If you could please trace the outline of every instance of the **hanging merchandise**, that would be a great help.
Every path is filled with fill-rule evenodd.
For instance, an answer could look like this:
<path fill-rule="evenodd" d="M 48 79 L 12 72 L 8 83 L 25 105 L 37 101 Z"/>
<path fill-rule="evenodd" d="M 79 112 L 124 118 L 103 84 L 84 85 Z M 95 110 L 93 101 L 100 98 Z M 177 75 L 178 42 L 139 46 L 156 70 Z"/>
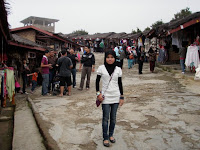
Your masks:
<path fill-rule="evenodd" d="M 149 38 L 146 38 L 144 43 L 145 47 L 145 52 L 148 52 L 150 48 L 150 42 Z"/>
<path fill-rule="evenodd" d="M 9 68 L 5 70 L 6 76 L 7 74 L 6 81 L 6 86 L 8 94 L 8 96 L 11 102 L 13 95 L 14 93 L 15 95 L 15 85 L 14 72 L 13 67 L 9 67 Z"/>
<path fill-rule="evenodd" d="M 200 62 L 199 61 L 198 47 L 196 45 L 192 46 L 193 45 L 189 46 L 188 45 L 187 51 L 185 63 L 185 64 L 188 68 L 189 66 L 192 67 L 189 65 L 193 64 L 195 68 L 197 68 Z"/>
<path fill-rule="evenodd" d="M 181 37 L 180 39 L 178 35 L 175 31 L 175 33 L 173 33 L 171 37 L 172 39 L 172 45 L 178 46 L 176 47 L 178 48 L 182 48 L 182 46 Z"/>
<path fill-rule="evenodd" d="M 199 63 L 197 70 L 196 68 L 196 72 L 195 75 L 194 80 L 200 80 L 200 65 Z"/>
<path fill-rule="evenodd" d="M 138 38 L 138 47 L 139 47 L 143 46 L 142 39 L 143 38 Z"/>
<path fill-rule="evenodd" d="M 15 91 L 15 83 L 14 72 L 14 68 L 12 67 L 6 67 L 4 68 L 0 68 L 0 72 L 1 84 L 0 88 L 1 92 L 1 96 L 3 100 L 2 103 L 3 107 L 6 107 L 6 101 L 8 97 L 11 102 L 12 100 L 12 104 L 15 105 L 15 99 L 14 101 Z"/>

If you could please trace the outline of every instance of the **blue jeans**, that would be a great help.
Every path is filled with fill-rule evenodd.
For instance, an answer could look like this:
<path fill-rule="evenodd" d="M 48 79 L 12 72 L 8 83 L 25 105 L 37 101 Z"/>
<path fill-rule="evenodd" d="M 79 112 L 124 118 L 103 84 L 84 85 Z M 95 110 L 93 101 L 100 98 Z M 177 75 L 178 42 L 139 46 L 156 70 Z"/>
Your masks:
<path fill-rule="evenodd" d="M 180 59 L 180 63 L 182 71 L 183 72 L 185 72 L 185 59 Z"/>
<path fill-rule="evenodd" d="M 27 75 L 22 75 L 23 81 L 23 93 L 27 92 L 26 91 L 27 81 Z"/>
<path fill-rule="evenodd" d="M 42 82 L 42 95 L 46 95 L 48 92 L 49 78 L 49 74 L 42 74 L 43 81 Z"/>
<path fill-rule="evenodd" d="M 116 122 L 116 116 L 119 103 L 114 103 L 116 104 L 102 104 L 103 117 L 102 120 L 103 135 L 103 139 L 106 140 L 108 140 L 110 136 L 111 138 L 113 135 Z M 109 136 L 108 133 L 108 122 L 110 116 L 109 132 Z"/>
<path fill-rule="evenodd" d="M 73 78 L 73 87 L 77 86 L 76 85 L 76 67 L 75 69 L 71 69 L 71 71 Z"/>
<path fill-rule="evenodd" d="M 55 71 L 54 70 L 49 71 L 49 86 L 48 86 L 48 90 L 50 91 L 51 90 L 53 91 L 54 88 L 55 87 L 55 84 L 53 83 L 53 78 L 55 77 Z M 52 87 L 51 87 L 52 84 Z M 52 89 L 51 89 L 52 88 Z"/>
<path fill-rule="evenodd" d="M 32 81 L 32 86 L 31 91 L 35 91 L 34 90 L 37 85 L 37 81 L 33 80 Z"/>
<path fill-rule="evenodd" d="M 133 59 L 128 59 L 128 67 L 129 69 L 132 68 L 133 63 Z"/>

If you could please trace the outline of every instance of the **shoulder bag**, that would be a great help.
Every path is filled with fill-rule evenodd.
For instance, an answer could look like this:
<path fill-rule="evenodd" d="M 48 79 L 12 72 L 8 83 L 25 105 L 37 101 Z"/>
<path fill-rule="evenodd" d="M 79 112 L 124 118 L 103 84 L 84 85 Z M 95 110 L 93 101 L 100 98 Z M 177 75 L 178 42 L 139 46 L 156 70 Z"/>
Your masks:
<path fill-rule="evenodd" d="M 105 95 L 105 93 L 107 90 L 112 79 L 113 75 L 115 71 L 115 69 L 111 75 L 109 82 L 104 93 Z M 102 102 L 101 100 L 100 102 L 98 98 L 96 98 L 96 99 L 96 106 L 99 107 Z M 104 95 L 102 96 L 104 99 Z"/>

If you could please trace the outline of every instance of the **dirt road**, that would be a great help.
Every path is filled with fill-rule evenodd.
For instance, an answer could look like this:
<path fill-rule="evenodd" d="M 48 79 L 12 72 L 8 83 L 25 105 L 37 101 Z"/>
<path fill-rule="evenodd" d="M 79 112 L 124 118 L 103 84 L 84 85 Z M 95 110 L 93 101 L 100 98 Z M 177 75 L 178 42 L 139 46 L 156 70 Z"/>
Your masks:
<path fill-rule="evenodd" d="M 137 65 L 131 69 L 127 69 L 127 61 L 125 59 L 123 73 L 123 83 L 125 99 L 125 104 L 118 109 L 116 129 L 114 136 L 117 142 L 108 149 L 119 150 L 140 150 L 175 149 L 179 150 L 196 149 L 200 149 L 200 97 L 199 89 L 192 92 L 186 84 L 190 85 L 188 80 L 187 82 L 178 75 L 168 72 L 164 72 L 157 67 L 155 73 L 150 73 L 148 64 L 144 64 L 143 75 L 138 75 Z M 40 117 L 39 121 L 47 133 L 49 138 L 54 141 L 57 147 L 62 150 L 93 150 L 95 149 L 100 150 L 105 149 L 102 144 L 102 133 L 101 122 L 102 114 L 101 107 L 97 108 L 95 105 L 95 85 L 96 73 L 93 73 L 91 79 L 91 87 L 87 92 L 86 89 L 79 91 L 76 89 L 72 89 L 72 96 L 65 96 L 61 98 L 55 96 L 43 97 L 40 96 L 40 88 L 35 94 L 30 96 L 32 98 Z M 96 70 L 99 64 L 103 64 L 103 54 L 95 54 L 96 58 Z M 80 82 L 80 71 L 77 74 L 77 86 Z"/>

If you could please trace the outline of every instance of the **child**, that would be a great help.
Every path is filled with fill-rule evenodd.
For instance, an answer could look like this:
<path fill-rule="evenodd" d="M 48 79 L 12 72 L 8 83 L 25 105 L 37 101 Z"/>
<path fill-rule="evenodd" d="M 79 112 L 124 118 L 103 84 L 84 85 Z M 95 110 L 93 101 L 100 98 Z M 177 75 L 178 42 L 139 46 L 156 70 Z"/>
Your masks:
<path fill-rule="evenodd" d="M 129 55 L 128 62 L 128 69 L 132 68 L 134 56 L 132 50 Z"/>
<path fill-rule="evenodd" d="M 31 76 L 32 74 L 32 85 L 31 92 L 32 94 L 34 90 L 37 85 L 37 84 L 38 70 L 35 70 L 34 73 L 28 74 L 27 75 L 27 76 Z"/>

